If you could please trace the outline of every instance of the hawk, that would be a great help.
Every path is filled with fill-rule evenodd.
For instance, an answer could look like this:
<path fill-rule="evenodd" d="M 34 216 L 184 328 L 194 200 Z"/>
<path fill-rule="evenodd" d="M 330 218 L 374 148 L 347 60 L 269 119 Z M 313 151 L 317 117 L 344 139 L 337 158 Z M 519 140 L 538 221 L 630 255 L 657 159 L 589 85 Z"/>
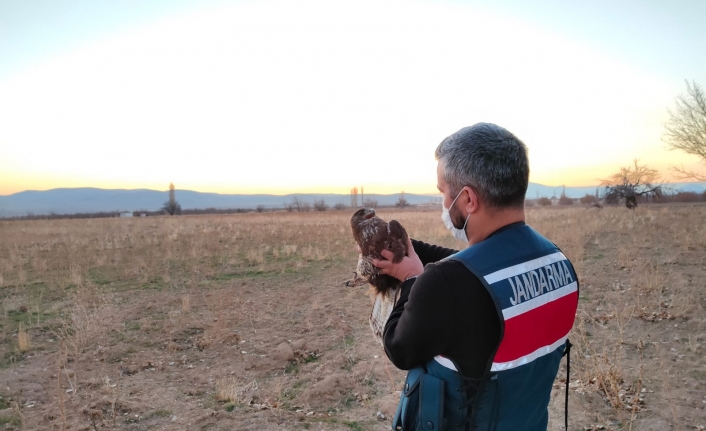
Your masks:
<path fill-rule="evenodd" d="M 385 249 L 390 250 L 394 255 L 392 262 L 399 263 L 407 253 L 408 234 L 399 222 L 392 220 L 388 223 L 376 216 L 375 210 L 371 208 L 359 208 L 351 218 L 351 226 L 354 238 L 360 250 L 355 277 L 351 284 L 359 285 L 361 281 L 369 283 L 372 287 L 370 292 L 373 299 L 373 309 L 369 318 L 370 325 L 376 338 L 382 343 L 382 336 L 386 322 L 395 304 L 401 282 L 393 277 L 380 273 L 379 269 L 372 264 L 371 259 L 377 259 L 382 260 L 381 251 Z"/>

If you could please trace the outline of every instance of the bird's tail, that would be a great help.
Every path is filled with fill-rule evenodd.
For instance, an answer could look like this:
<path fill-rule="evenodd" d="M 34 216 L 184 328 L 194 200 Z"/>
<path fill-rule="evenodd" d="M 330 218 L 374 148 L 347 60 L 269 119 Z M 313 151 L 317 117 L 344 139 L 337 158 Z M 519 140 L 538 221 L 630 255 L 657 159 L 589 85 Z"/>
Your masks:
<path fill-rule="evenodd" d="M 383 335 L 386 323 L 394 307 L 398 297 L 399 289 L 390 289 L 385 292 L 379 292 L 375 289 L 371 287 L 370 292 L 375 292 L 373 300 L 373 308 L 369 320 L 370 326 L 375 337 L 382 346 L 383 343 Z"/>

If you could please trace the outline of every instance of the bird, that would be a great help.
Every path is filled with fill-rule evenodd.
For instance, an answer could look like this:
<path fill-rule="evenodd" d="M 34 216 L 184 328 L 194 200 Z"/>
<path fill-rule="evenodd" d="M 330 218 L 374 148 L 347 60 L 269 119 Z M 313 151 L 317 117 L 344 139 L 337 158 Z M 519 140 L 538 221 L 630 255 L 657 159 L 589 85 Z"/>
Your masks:
<path fill-rule="evenodd" d="M 373 303 L 373 308 L 369 317 L 369 322 L 375 338 L 382 344 L 382 337 L 385 325 L 397 299 L 401 282 L 393 277 L 381 273 L 379 269 L 372 264 L 372 259 L 384 259 L 381 254 L 382 250 L 387 249 L 393 253 L 392 263 L 399 263 L 407 253 L 408 234 L 402 225 L 396 220 L 392 220 L 388 223 L 377 216 L 374 208 L 359 208 L 352 216 L 350 220 L 353 236 L 359 250 L 359 254 L 354 279 L 344 284 L 351 285 L 359 285 L 366 282 L 371 285 L 370 295 Z"/>

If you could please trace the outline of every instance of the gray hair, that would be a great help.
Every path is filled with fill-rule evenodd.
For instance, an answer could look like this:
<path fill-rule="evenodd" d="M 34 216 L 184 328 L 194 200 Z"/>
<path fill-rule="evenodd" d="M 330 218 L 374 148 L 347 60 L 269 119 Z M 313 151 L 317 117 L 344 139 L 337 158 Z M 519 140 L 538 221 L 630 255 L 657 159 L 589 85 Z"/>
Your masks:
<path fill-rule="evenodd" d="M 497 208 L 523 207 L 529 178 L 529 164 L 526 145 L 506 129 L 491 123 L 478 123 L 472 126 L 464 128 L 444 139 L 435 150 L 436 160 L 443 162 L 444 180 L 451 186 L 451 194 L 455 195 L 465 186 L 471 186 L 487 206 Z"/>

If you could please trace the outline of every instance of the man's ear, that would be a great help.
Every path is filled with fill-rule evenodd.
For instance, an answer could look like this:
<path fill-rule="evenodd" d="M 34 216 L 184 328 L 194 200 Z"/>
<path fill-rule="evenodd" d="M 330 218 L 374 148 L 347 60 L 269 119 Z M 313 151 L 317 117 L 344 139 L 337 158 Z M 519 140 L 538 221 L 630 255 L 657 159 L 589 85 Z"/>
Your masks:
<path fill-rule="evenodd" d="M 469 186 L 465 186 L 464 189 L 468 195 L 468 199 L 466 207 L 466 212 L 472 214 L 478 211 L 480 208 L 481 203 L 478 195 L 473 188 Z"/>

